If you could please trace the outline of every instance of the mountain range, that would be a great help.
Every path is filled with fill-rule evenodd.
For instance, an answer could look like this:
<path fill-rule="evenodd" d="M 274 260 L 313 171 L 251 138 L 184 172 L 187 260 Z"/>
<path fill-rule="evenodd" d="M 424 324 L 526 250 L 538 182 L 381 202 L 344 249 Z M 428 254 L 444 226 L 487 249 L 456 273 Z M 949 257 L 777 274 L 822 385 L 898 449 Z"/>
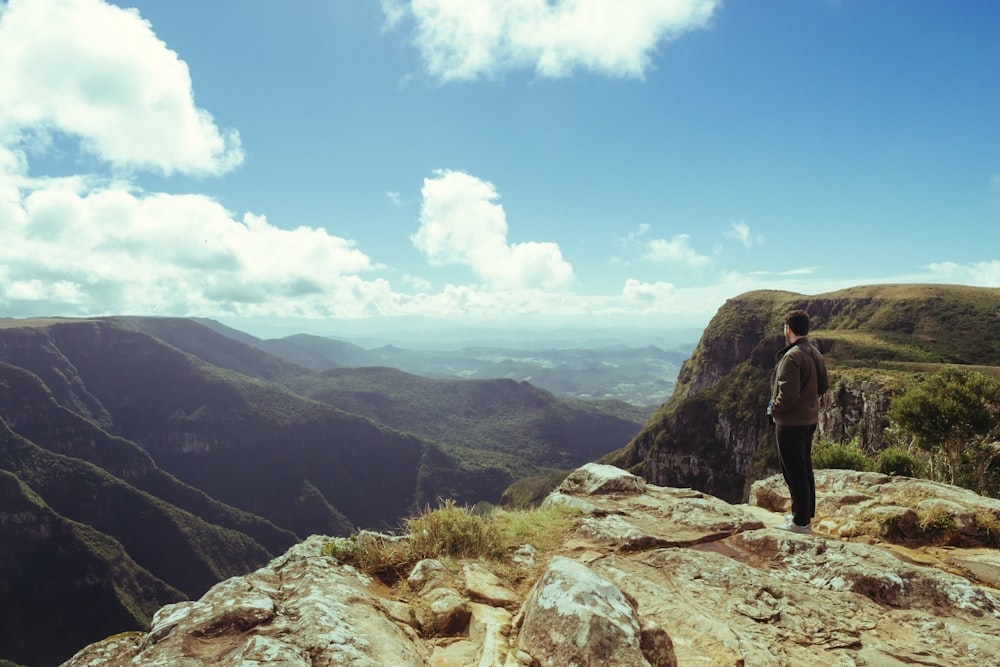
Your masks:
<path fill-rule="evenodd" d="M 443 349 L 404 347 L 389 343 L 366 348 L 345 340 L 308 334 L 297 334 L 275 339 L 263 340 L 208 319 L 198 319 L 200 323 L 224 335 L 309 368 L 320 371 L 348 367 L 389 367 L 422 377 L 448 379 L 510 379 L 528 382 L 562 397 L 588 399 L 615 399 L 641 406 L 658 406 L 669 398 L 681 363 L 687 358 L 699 333 L 691 333 L 689 342 L 665 349 L 651 345 L 629 345 L 620 340 L 601 339 L 585 346 L 567 341 L 557 347 L 546 341 L 540 341 L 530 346 L 523 341 L 489 344 L 482 342 Z"/>
<path fill-rule="evenodd" d="M 580 465 L 630 441 L 650 410 L 618 401 L 584 401 L 562 398 L 528 383 L 511 380 L 445 380 L 418 377 L 387 367 L 310 369 L 188 319 L 115 317 L 79 320 L 4 320 L 0 326 L 0 542 L 0 657 L 33 666 L 56 664 L 86 642 L 118 631 L 147 627 L 152 611 L 170 602 L 197 597 L 219 580 L 256 568 L 310 534 L 346 535 L 361 528 L 392 528 L 419 508 L 446 497 L 460 503 L 497 502 L 515 479 Z"/>

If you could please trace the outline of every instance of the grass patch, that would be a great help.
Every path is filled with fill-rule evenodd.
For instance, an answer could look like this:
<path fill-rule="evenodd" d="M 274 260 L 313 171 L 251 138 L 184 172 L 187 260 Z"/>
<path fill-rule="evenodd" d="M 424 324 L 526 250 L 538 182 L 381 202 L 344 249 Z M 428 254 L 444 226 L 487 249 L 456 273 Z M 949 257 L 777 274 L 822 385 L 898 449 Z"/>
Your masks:
<path fill-rule="evenodd" d="M 839 329 L 818 331 L 816 335 L 824 340 L 833 342 L 833 357 L 868 362 L 886 362 L 891 361 L 929 364 L 942 363 L 947 360 L 933 342 L 907 335 L 890 332 Z"/>
<path fill-rule="evenodd" d="M 870 536 L 912 546 L 931 545 L 945 545 L 995 548 L 1000 547 L 1000 518 L 994 512 L 984 509 L 971 509 L 975 529 L 970 530 L 968 524 L 961 530 L 958 523 L 968 523 L 968 517 L 959 520 L 958 516 L 945 507 L 933 505 L 924 509 L 917 509 L 922 501 L 939 497 L 930 491 L 917 489 L 907 489 L 903 491 L 886 495 L 882 500 L 883 504 L 868 508 L 856 518 L 850 537 Z M 904 517 L 902 507 L 910 509 Z"/>
<path fill-rule="evenodd" d="M 443 500 L 437 509 L 428 508 L 406 521 L 406 528 L 400 536 L 365 532 L 346 538 L 338 538 L 325 544 L 322 553 L 343 563 L 352 565 L 392 586 L 407 575 L 413 566 L 422 559 L 433 558 L 452 564 L 459 559 L 478 560 L 504 579 L 516 584 L 525 578 L 525 572 L 514 567 L 511 556 L 521 546 L 529 544 L 536 549 L 538 561 L 548 561 L 546 557 L 561 547 L 576 528 L 580 515 L 578 510 L 565 506 L 556 506 L 525 511 L 492 508 L 487 512 L 474 511 L 451 500 Z"/>
<path fill-rule="evenodd" d="M 917 525 L 924 534 L 946 533 L 955 529 L 955 519 L 954 515 L 939 508 L 936 508 L 919 517 Z"/>
<path fill-rule="evenodd" d="M 449 557 L 456 558 L 479 558 L 496 559 L 503 553 L 504 545 L 498 526 L 486 516 L 475 513 L 468 508 L 457 505 L 453 500 L 445 500 L 437 510 L 428 510 L 408 520 L 409 534 L 409 547 L 412 557 L 416 559 Z"/>

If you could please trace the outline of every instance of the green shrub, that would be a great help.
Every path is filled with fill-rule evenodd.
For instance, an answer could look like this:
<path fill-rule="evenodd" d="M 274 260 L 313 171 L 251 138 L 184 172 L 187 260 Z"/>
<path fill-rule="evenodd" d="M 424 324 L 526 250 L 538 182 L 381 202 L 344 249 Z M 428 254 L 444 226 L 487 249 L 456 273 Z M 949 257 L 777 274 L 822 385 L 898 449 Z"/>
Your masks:
<path fill-rule="evenodd" d="M 918 526 L 927 534 L 938 532 L 947 532 L 955 529 L 955 519 L 954 515 L 947 511 L 942 509 L 935 508 L 924 514 L 919 519 Z"/>
<path fill-rule="evenodd" d="M 349 538 L 337 538 L 323 545 L 322 553 L 344 563 L 351 564 L 366 572 L 384 577 L 390 580 L 400 577 L 413 562 L 412 554 L 407 539 L 366 531 L 357 535 L 353 535 Z"/>
<path fill-rule="evenodd" d="M 857 442 L 845 443 L 836 443 L 829 441 L 818 441 L 813 450 L 813 467 L 819 469 L 847 469 L 861 471 L 870 471 L 874 469 L 874 461 L 862 452 Z"/>
<path fill-rule="evenodd" d="M 919 460 L 912 453 L 893 447 L 889 447 L 880 452 L 875 467 L 877 471 L 883 474 L 900 476 L 917 477 L 922 476 L 923 466 Z"/>
<path fill-rule="evenodd" d="M 580 515 L 579 510 L 565 505 L 527 511 L 508 511 L 483 503 L 472 509 L 459 506 L 452 500 L 443 500 L 437 509 L 427 509 L 417 516 L 407 520 L 407 533 L 401 536 L 391 536 L 366 531 L 348 538 L 337 538 L 324 544 L 321 553 L 381 578 L 390 584 L 405 576 L 410 568 L 423 558 L 452 559 L 484 559 L 492 562 L 495 569 L 503 570 L 510 553 L 523 544 L 530 544 L 542 552 L 552 551 L 562 545 L 575 528 Z"/>
<path fill-rule="evenodd" d="M 501 535 L 495 523 L 488 521 L 467 508 L 459 506 L 452 500 L 444 500 L 436 511 L 428 509 L 419 515 L 408 520 L 408 525 L 411 542 L 409 547 L 416 558 L 436 558 L 446 556 L 461 558 L 485 556 L 493 559 L 503 551 Z"/>

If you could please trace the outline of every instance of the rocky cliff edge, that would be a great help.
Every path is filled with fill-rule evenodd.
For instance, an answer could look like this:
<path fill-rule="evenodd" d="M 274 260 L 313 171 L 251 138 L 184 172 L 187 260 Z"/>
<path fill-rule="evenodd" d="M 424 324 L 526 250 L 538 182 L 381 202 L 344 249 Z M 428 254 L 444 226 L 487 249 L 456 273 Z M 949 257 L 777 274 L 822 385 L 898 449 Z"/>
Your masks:
<path fill-rule="evenodd" d="M 164 666 L 177 667 L 211 664 L 221 667 L 370 665 L 499 666 L 560 665 L 938 665 L 996 665 L 1000 654 L 1000 502 L 957 488 L 920 480 L 849 471 L 817 471 L 818 515 L 811 535 L 780 531 L 789 502 L 779 477 L 755 483 L 749 503 L 734 505 L 690 489 L 656 487 L 615 467 L 590 464 L 574 472 L 545 502 L 570 504 L 582 512 L 576 533 L 557 553 L 542 555 L 526 545 L 511 560 L 542 572 L 523 596 L 478 562 L 464 562 L 450 569 L 435 560 L 420 561 L 407 578 L 408 602 L 392 598 L 385 585 L 321 553 L 328 538 L 313 536 L 254 573 L 220 582 L 199 600 L 166 606 L 156 614 L 149 632 L 115 636 L 81 650 L 64 667 Z"/>

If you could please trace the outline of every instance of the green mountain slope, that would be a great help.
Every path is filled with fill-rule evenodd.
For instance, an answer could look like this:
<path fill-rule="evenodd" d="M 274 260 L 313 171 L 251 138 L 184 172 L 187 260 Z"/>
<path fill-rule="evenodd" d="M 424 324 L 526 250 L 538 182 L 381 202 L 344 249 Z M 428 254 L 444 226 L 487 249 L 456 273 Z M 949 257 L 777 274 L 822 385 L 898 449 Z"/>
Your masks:
<path fill-rule="evenodd" d="M 0 469 L 10 472 L 35 491 L 55 511 L 64 517 L 90 526 L 119 541 L 133 559 L 152 574 L 190 597 L 198 597 L 220 579 L 242 573 L 265 564 L 271 555 L 244 534 L 216 526 L 140 491 L 89 463 L 47 451 L 16 435 L 0 421 Z M 5 547 L 12 550 L 19 548 L 12 544 Z"/>
<path fill-rule="evenodd" d="M 291 384 L 298 392 L 353 413 L 365 415 L 382 423 L 444 443 L 520 457 L 535 465 L 546 467 L 569 468 L 604 455 L 616 443 L 626 443 L 635 433 L 644 411 L 620 402 L 596 403 L 561 399 L 528 383 L 509 380 L 435 380 L 412 375 L 390 368 L 332 369 L 318 376 L 305 377 Z"/>
<path fill-rule="evenodd" d="M 48 387 L 35 375 L 21 368 L 0 362 L 0 384 L 4 389 L 0 403 L 0 418 L 21 436 L 56 453 L 91 463 L 136 488 L 207 521 L 245 534 L 274 554 L 281 553 L 296 541 L 294 534 L 252 514 L 221 503 L 160 469 L 151 456 L 134 442 L 109 434 L 91 421 L 57 404 Z"/>
<path fill-rule="evenodd" d="M 88 526 L 64 518 L 47 506 L 42 499 L 12 473 L 0 470 L 0 596 L 0 657 L 22 664 L 43 667 L 55 665 L 69 657 L 82 646 L 98 638 L 126 630 L 145 630 L 153 613 L 163 605 L 182 600 L 184 596 L 137 565 L 117 542 Z M 0 429 L 0 438 L 10 438 L 10 430 Z"/>

